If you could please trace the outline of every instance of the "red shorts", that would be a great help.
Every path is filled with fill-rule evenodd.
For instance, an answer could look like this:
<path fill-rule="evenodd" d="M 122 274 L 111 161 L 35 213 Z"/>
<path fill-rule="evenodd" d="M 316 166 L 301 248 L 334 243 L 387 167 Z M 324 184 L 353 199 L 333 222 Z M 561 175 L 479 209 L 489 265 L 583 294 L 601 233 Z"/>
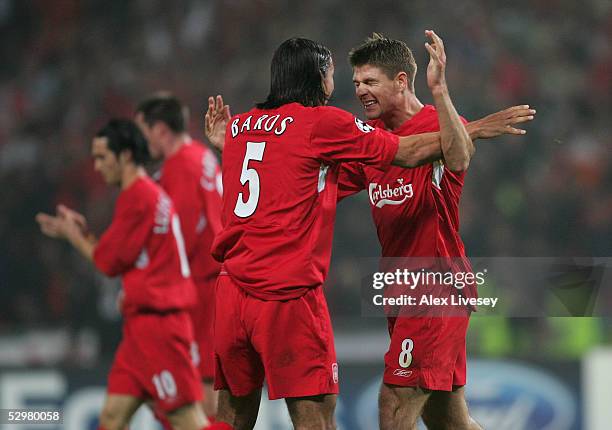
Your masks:
<path fill-rule="evenodd" d="M 388 326 L 391 339 L 389 349 L 385 356 L 385 368 L 383 382 L 388 384 L 413 387 L 417 386 L 432 390 L 451 391 L 453 386 L 462 386 L 466 384 L 466 335 L 470 317 L 428 317 L 410 318 L 399 318 L 388 318 Z"/>
<path fill-rule="evenodd" d="M 212 380 L 214 376 L 214 334 L 215 291 L 216 277 L 209 280 L 195 282 L 198 296 L 197 304 L 190 313 L 193 324 L 195 341 L 198 353 L 196 363 L 201 379 L 205 379 Z"/>
<path fill-rule="evenodd" d="M 142 399 L 153 399 L 157 409 L 166 412 L 170 412 L 182 406 L 202 399 L 202 389 L 198 373 L 190 355 L 190 349 L 193 337 L 191 322 L 187 312 L 173 312 L 165 314 L 143 313 L 126 317 L 123 328 L 123 338 L 116 353 L 108 380 L 108 394 L 127 394 Z"/>
<path fill-rule="evenodd" d="M 216 297 L 215 342 L 215 389 L 227 389 L 235 396 L 244 396 L 261 387 L 265 376 L 268 387 L 268 393 L 271 400 L 290 397 L 301 397 L 338 393 L 338 369 L 329 314 L 322 287 L 313 289 L 297 299 L 278 301 L 261 300 L 247 294 L 226 275 L 220 275 L 217 282 Z"/>

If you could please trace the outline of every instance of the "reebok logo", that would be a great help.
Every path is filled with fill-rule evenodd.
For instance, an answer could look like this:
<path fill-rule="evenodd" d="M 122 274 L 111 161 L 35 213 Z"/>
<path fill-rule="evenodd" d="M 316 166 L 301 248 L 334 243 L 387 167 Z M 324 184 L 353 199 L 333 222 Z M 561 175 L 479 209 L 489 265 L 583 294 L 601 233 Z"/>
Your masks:
<path fill-rule="evenodd" d="M 411 376 L 413 372 L 409 370 L 403 369 L 399 369 L 399 368 L 394 370 L 393 375 L 403 377 L 409 377 Z"/>

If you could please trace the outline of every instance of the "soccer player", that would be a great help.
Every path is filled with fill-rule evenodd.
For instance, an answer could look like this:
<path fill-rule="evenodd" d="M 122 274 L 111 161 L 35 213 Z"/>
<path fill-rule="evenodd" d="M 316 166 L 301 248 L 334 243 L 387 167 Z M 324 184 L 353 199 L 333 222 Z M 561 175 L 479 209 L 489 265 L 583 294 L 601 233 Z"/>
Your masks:
<path fill-rule="evenodd" d="M 214 287 L 221 265 L 211 257 L 211 248 L 214 237 L 221 230 L 221 173 L 216 157 L 210 149 L 189 136 L 186 127 L 188 116 L 186 109 L 177 98 L 169 94 L 160 93 L 140 102 L 137 108 L 136 122 L 147 139 L 151 156 L 155 159 L 163 158 L 164 162 L 157 179 L 172 201 L 179 217 L 192 276 L 197 292 L 197 304 L 191 312 L 198 355 L 198 367 L 202 381 L 204 393 L 203 408 L 209 419 L 213 420 L 216 413 L 216 393 L 213 389 L 214 365 L 213 347 Z"/>
<path fill-rule="evenodd" d="M 335 429 L 333 414 L 338 390 L 338 370 L 329 315 L 322 288 L 328 270 L 337 196 L 337 181 L 341 163 L 354 161 L 387 169 L 392 164 L 411 168 L 440 155 L 440 134 L 434 133 L 400 138 L 383 130 L 368 126 L 347 112 L 325 105 L 333 91 L 333 65 L 330 50 L 308 39 L 295 38 L 282 42 L 272 58 L 270 93 L 265 101 L 246 113 L 235 116 L 228 125 L 223 148 L 223 229 L 213 244 L 213 255 L 223 264 L 217 284 L 215 331 L 215 388 L 220 390 L 218 420 L 232 424 L 236 429 L 250 429 L 255 425 L 264 377 L 267 381 L 270 399 L 285 398 L 295 429 Z M 218 98 L 221 108 L 207 115 L 207 130 L 217 137 L 224 133 L 217 127 L 229 113 Z M 469 139 L 457 116 L 448 121 Z"/>
<path fill-rule="evenodd" d="M 109 276 L 122 276 L 123 290 L 122 313 L 124 317 L 123 338 L 118 349 L 109 375 L 106 400 L 100 416 L 99 430 L 124 430 L 133 414 L 146 399 L 153 399 L 156 408 L 164 412 L 174 428 L 182 430 L 201 430 L 208 423 L 199 405 L 202 394 L 198 374 L 190 355 L 190 346 L 193 340 L 191 321 L 186 310 L 195 302 L 195 294 L 180 228 L 180 223 L 171 201 L 164 191 L 147 176 L 143 166 L 148 157 L 147 143 L 136 125 L 130 120 L 113 119 L 97 133 L 92 142 L 92 153 L 95 169 L 100 172 L 107 184 L 121 188 L 111 225 L 98 240 L 86 233 L 86 220 L 82 215 L 60 205 L 55 216 L 40 213 L 35 217 L 43 233 L 51 237 L 66 240 L 102 272 Z"/>
<path fill-rule="evenodd" d="M 471 271 L 459 233 L 459 203 L 466 170 L 474 151 L 471 140 L 442 138 L 442 159 L 413 169 L 395 167 L 385 170 L 359 163 L 345 163 L 339 175 L 339 199 L 364 189 L 369 189 L 372 216 L 376 225 L 383 257 L 428 257 L 456 259 L 453 270 Z M 469 415 L 464 395 L 466 375 L 465 339 L 469 318 L 469 310 L 464 317 L 389 317 L 390 347 L 385 356 L 385 371 L 379 399 L 381 430 L 415 429 L 420 414 L 429 429 L 477 429 L 481 428 Z M 432 31 L 425 31 L 431 42 L 425 45 L 430 57 L 427 73 L 427 82 L 433 96 L 435 106 L 423 105 L 415 95 L 414 82 L 417 67 L 410 49 L 401 41 L 388 39 L 377 34 L 349 53 L 356 93 L 372 126 L 383 128 L 401 136 L 437 131 L 449 137 L 455 135 L 459 116 L 449 101 L 445 75 L 446 59 L 443 41 Z M 508 120 L 506 126 L 494 132 L 481 130 L 471 137 L 494 137 L 495 133 L 524 134 L 524 130 L 517 129 L 512 125 L 533 119 L 535 111 L 526 106 L 518 106 L 497 114 Z M 372 185 L 395 188 L 399 182 L 411 185 L 412 193 L 408 199 L 394 198 L 384 202 L 372 192 Z"/>

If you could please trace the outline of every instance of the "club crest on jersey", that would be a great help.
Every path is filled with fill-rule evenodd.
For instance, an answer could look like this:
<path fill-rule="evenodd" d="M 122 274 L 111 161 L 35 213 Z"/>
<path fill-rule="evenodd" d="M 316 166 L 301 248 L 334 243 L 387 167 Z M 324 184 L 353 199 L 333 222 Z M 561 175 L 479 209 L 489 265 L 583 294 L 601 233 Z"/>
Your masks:
<path fill-rule="evenodd" d="M 358 128 L 364 133 L 368 133 L 374 130 L 374 127 L 370 126 L 360 119 L 355 117 L 355 123 Z"/>
<path fill-rule="evenodd" d="M 336 385 L 337 384 L 339 379 L 338 374 L 338 367 L 337 363 L 332 363 L 332 375 L 333 381 Z"/>
<path fill-rule="evenodd" d="M 392 188 L 390 184 L 387 184 L 383 189 L 383 186 L 377 183 L 369 183 L 369 196 L 372 205 L 378 208 L 381 208 L 385 205 L 400 205 L 413 196 L 413 190 L 412 183 L 405 184 L 403 178 L 398 178 L 396 186 Z"/>

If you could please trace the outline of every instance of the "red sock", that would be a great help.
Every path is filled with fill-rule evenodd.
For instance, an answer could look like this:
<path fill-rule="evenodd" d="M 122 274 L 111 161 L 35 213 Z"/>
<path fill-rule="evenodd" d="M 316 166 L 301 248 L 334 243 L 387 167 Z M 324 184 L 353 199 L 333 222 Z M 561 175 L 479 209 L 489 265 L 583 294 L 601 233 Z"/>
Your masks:
<path fill-rule="evenodd" d="M 157 408 L 155 407 L 151 407 L 151 410 L 153 414 L 157 421 L 161 424 L 163 429 L 166 430 L 173 430 L 172 426 L 168 420 L 165 414 Z"/>
<path fill-rule="evenodd" d="M 222 422 L 216 422 L 208 426 L 203 428 L 202 430 L 234 430 L 234 429 L 230 424 Z"/>

